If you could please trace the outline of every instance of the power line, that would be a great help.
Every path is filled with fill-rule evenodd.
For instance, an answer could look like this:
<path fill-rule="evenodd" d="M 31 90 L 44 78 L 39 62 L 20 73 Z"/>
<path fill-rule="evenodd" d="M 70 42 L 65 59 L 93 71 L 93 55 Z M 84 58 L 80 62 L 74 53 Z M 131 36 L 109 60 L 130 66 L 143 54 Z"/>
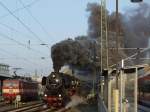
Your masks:
<path fill-rule="evenodd" d="M 14 31 L 23 35 L 26 37 L 30 37 L 30 36 L 26 34 L 21 32 L 22 31 L 19 31 L 16 29 L 10 26 L 3 23 L 0 23 L 0 25 L 1 25 L 12 31 Z"/>
<path fill-rule="evenodd" d="M 139 53 L 136 53 L 128 57 L 123 59 L 125 61 L 132 59 L 134 59 L 132 58 L 136 56 L 140 54 Z M 150 48 L 145 48 L 141 50 L 140 53 L 142 53 L 146 52 L 150 50 Z M 115 66 L 117 65 L 115 64 L 114 64 L 109 67 L 111 68 Z M 121 63 L 121 61 L 117 62 L 120 63 Z"/>
<path fill-rule="evenodd" d="M 26 58 L 22 57 L 19 57 L 15 54 L 9 52 L 1 48 L 0 47 L 0 52 L 2 52 L 6 54 L 8 54 L 12 56 L 17 59 L 18 62 L 18 59 L 23 61 L 23 62 L 25 65 L 30 64 L 32 66 L 37 67 L 37 65 L 40 65 L 36 63 L 31 61 Z M 0 58 L 1 59 L 7 59 L 5 58 Z M 20 66 L 22 65 L 17 65 Z M 24 68 L 23 66 L 22 68 Z M 9 57 L 9 59 L 10 59 L 10 58 Z"/>
<path fill-rule="evenodd" d="M 11 53 L 1 48 L 0 47 L 0 51 L 5 53 L 6 54 L 12 55 L 13 57 L 18 58 L 20 58 L 15 54 Z M 32 62 L 29 60 L 25 58 L 22 58 L 23 61 L 27 63 L 28 62 L 30 62 L 31 65 L 31 62 L 34 66 L 38 64 L 33 62 Z"/>
<path fill-rule="evenodd" d="M 28 7 L 30 7 L 39 1 L 41 0 L 34 0 L 34 1 L 30 3 L 27 5 L 25 5 L 25 7 L 18 8 L 11 12 L 14 13 L 18 12 Z M 1 18 L 2 18 L 6 17 L 10 15 L 10 13 L 6 13 L 8 14 L 5 14 L 1 16 L 0 17 Z"/>
<path fill-rule="evenodd" d="M 27 45 L 20 42 L 10 37 L 5 35 L 5 34 L 0 33 L 0 36 L 4 38 L 9 39 L 9 40 L 14 42 L 23 47 L 28 48 L 28 46 Z M 31 50 L 39 54 L 43 54 L 43 53 L 30 47 L 30 51 Z"/>
<path fill-rule="evenodd" d="M 16 43 L 21 46 L 22 46 L 26 48 L 27 46 L 24 44 L 16 40 L 5 35 L 1 33 L 0 32 L 0 36 L 8 39 Z"/>
<path fill-rule="evenodd" d="M 6 54 L 8 54 L 14 57 L 15 58 L 12 58 L 13 59 L 17 59 L 17 61 L 20 60 L 22 60 L 25 65 L 30 64 L 32 66 L 37 67 L 38 64 L 39 66 L 39 64 L 29 60 L 30 59 L 28 59 L 24 57 L 19 57 L 15 54 L 9 52 L 1 48 L 0 49 L 1 54 L 2 52 Z M 2 59 L 11 59 L 11 58 L 0 58 L 0 59 L 4 60 Z M 48 57 L 43 58 L 46 59 L 48 59 Z M 22 65 L 18 65 L 16 66 L 20 66 Z M 22 68 L 24 68 L 23 66 Z M 34 57 L 34 59 L 35 59 L 35 58 Z M 40 58 L 39 57 L 39 59 L 40 59 Z M 41 59 L 42 59 L 42 58 L 41 57 Z M 33 59 L 32 58 L 32 60 L 33 60 Z"/>
<path fill-rule="evenodd" d="M 0 43 L 0 46 L 6 45 L 7 46 L 18 46 L 18 44 L 5 43 Z M 30 44 L 30 46 L 41 46 L 41 44 Z"/>
<path fill-rule="evenodd" d="M 25 58 L 23 57 L 10 57 L 8 58 L 4 57 L 0 57 L 0 59 L 9 60 L 17 59 L 18 61 L 18 59 L 21 60 Z M 45 58 L 43 59 L 48 59 L 50 57 L 36 57 L 38 58 L 32 57 L 28 57 L 31 59 L 37 60 L 41 59 Z"/>
<path fill-rule="evenodd" d="M 20 21 L 20 25 L 21 23 L 31 34 L 41 42 L 44 43 L 38 36 L 39 35 L 37 35 L 24 23 L 22 23 L 24 22 L 20 20 L 22 19 L 20 19 L 9 10 L 0 0 L 0 5 L 10 13 L 19 23 Z"/>
<path fill-rule="evenodd" d="M 41 28 L 45 34 L 49 37 L 50 36 L 48 32 L 45 28 L 39 21 L 34 15 L 33 17 L 33 15 L 27 6 L 26 8 L 25 5 L 22 1 L 23 0 L 19 0 L 19 1 L 26 10 L 28 13 L 33 19 Z"/>
<path fill-rule="evenodd" d="M 0 25 L 1 25 L 7 28 L 12 31 L 14 31 L 21 34 L 26 37 L 29 37 L 29 35 L 23 33 L 14 28 L 3 23 L 0 23 Z M 42 45 L 40 44 L 30 44 L 30 46 L 35 45 Z M 46 45 L 47 48 L 49 49 L 48 45 L 49 46 L 48 44 L 43 44 Z M 10 45 L 9 43 L 8 45 Z"/>

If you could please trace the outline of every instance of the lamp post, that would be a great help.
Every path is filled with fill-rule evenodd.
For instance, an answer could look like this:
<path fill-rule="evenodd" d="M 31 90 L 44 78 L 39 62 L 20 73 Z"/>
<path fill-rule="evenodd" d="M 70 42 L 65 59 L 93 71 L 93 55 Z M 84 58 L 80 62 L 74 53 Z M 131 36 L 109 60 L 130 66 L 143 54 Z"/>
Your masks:
<path fill-rule="evenodd" d="M 131 0 L 131 2 L 136 2 L 134 3 L 138 2 L 142 2 L 144 0 Z"/>
<path fill-rule="evenodd" d="M 116 59 L 116 63 L 117 71 L 118 71 L 118 62 L 119 56 L 118 58 L 119 54 L 119 50 L 118 52 L 119 44 L 119 10 L 118 6 L 119 2 L 118 4 L 119 0 L 116 0 L 116 27 L 115 25 L 116 31 L 116 55 L 117 53 Z M 115 112 L 118 112 L 119 110 L 118 111 L 119 105 L 118 106 L 119 101 L 119 93 L 118 95 L 119 91 L 118 88 L 119 90 L 118 84 L 119 72 L 117 72 L 116 73 L 116 90 L 114 91 L 114 95 L 116 98 L 114 99 L 116 99 L 114 103 L 115 105 Z M 136 3 L 142 2 L 144 0 L 131 0 L 131 2 Z M 120 97 L 121 101 L 120 108 L 120 110 L 122 112 L 122 97 Z M 120 94 L 121 96 L 122 94 L 122 90 Z M 121 88 L 122 88 L 122 85 L 121 85 L 120 84 Z M 122 76 L 121 79 L 119 80 L 122 80 Z M 122 84 L 122 81 L 121 83 Z M 134 105 L 137 106 L 135 108 L 138 106 Z"/>
<path fill-rule="evenodd" d="M 50 46 L 49 48 L 48 44 L 43 43 L 39 45 L 44 46 L 46 46 L 49 50 L 50 53 Z M 49 55 L 51 58 L 50 54 Z M 41 59 L 42 59 L 42 58 L 41 57 Z"/>
<path fill-rule="evenodd" d="M 119 7 L 118 3 L 119 5 L 119 0 L 116 0 L 116 53 L 117 55 L 116 59 L 117 57 L 116 62 L 117 67 L 118 65 L 118 59 L 119 57 L 118 58 L 119 54 L 119 49 L 118 51 L 119 45 L 119 10 L 118 5 Z M 136 3 L 142 2 L 144 0 L 131 0 L 131 2 Z M 118 73 L 116 76 L 116 89 L 118 89 Z"/>

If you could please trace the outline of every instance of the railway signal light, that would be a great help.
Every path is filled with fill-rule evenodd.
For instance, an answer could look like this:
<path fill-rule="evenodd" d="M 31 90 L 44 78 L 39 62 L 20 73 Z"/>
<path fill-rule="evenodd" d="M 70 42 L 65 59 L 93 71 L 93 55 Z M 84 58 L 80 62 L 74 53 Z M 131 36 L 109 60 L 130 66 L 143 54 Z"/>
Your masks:
<path fill-rule="evenodd" d="M 42 84 L 43 86 L 46 85 L 46 79 L 48 78 L 44 77 L 42 79 Z"/>
<path fill-rule="evenodd" d="M 138 2 L 142 2 L 144 0 L 131 0 L 131 2 L 136 2 L 134 3 Z"/>

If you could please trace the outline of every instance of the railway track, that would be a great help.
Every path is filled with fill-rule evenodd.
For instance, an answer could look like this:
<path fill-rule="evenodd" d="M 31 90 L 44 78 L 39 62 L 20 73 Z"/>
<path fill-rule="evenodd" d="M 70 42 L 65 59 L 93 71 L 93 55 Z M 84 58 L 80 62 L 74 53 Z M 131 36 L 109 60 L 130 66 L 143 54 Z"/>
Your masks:
<path fill-rule="evenodd" d="M 19 108 L 15 108 L 15 107 L 14 103 L 12 106 L 12 104 L 8 104 L 1 106 L 0 107 L 0 112 L 7 112 L 16 111 L 17 109 L 26 108 L 30 106 L 35 106 L 33 105 L 41 104 L 41 101 L 35 101 L 31 102 L 25 103 L 19 106 Z"/>
<path fill-rule="evenodd" d="M 48 108 L 39 112 L 66 112 L 70 110 L 70 109 L 61 108 L 61 109 Z"/>
<path fill-rule="evenodd" d="M 39 101 L 34 101 L 36 102 L 29 102 L 20 106 L 19 108 L 15 108 L 15 106 L 10 104 L 7 104 L 3 102 L 0 103 L 0 112 L 68 112 L 69 109 L 62 108 L 60 109 L 53 108 L 47 107 L 45 107 L 45 104 Z"/>
<path fill-rule="evenodd" d="M 6 105 L 6 108 L 2 109 L 0 107 L 0 112 L 66 112 L 70 109 L 60 108 L 62 109 L 50 108 L 48 107 L 44 108 L 44 104 L 41 102 L 37 102 L 39 103 L 33 103 L 22 106 L 18 108 L 11 108 L 8 106 L 8 109 Z M 12 107 L 12 105 L 10 106 Z"/>
<path fill-rule="evenodd" d="M 5 102 L 0 102 L 0 107 L 7 105 L 10 105 Z"/>
<path fill-rule="evenodd" d="M 7 112 L 31 112 L 36 110 L 36 112 L 38 108 L 39 110 L 39 106 L 40 107 L 44 104 L 41 103 L 37 103 L 39 104 L 36 104 L 28 106 L 22 107 L 17 109 L 13 109 L 13 110 Z"/>

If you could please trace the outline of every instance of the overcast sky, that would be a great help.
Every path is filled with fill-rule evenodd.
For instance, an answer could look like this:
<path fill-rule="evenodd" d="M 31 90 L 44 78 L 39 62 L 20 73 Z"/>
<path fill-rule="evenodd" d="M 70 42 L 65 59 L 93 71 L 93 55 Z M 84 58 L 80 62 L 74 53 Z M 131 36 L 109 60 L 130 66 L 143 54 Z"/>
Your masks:
<path fill-rule="evenodd" d="M 0 0 L 0 57 L 0 63 L 10 64 L 10 68 L 18 67 L 23 69 L 20 70 L 21 73 L 33 73 L 37 68 L 38 74 L 44 73 L 46 76 L 52 69 L 52 63 L 50 57 L 50 47 L 54 44 L 69 37 L 72 38 L 79 35 L 87 35 L 88 23 L 87 25 L 88 14 L 86 11 L 87 3 L 95 2 L 100 3 L 100 0 Z M 132 7 L 134 8 L 137 4 L 130 3 L 130 0 L 120 0 L 119 6 L 119 10 L 123 12 Z M 107 7 L 109 10 L 111 12 L 115 10 L 115 0 L 107 0 Z M 49 44 L 47 46 L 39 45 L 43 43 Z M 45 59 L 41 59 L 41 57 L 45 57 Z M 150 0 L 144 0 L 148 2 Z M 30 47 L 29 44 L 29 39 L 30 41 Z"/>

